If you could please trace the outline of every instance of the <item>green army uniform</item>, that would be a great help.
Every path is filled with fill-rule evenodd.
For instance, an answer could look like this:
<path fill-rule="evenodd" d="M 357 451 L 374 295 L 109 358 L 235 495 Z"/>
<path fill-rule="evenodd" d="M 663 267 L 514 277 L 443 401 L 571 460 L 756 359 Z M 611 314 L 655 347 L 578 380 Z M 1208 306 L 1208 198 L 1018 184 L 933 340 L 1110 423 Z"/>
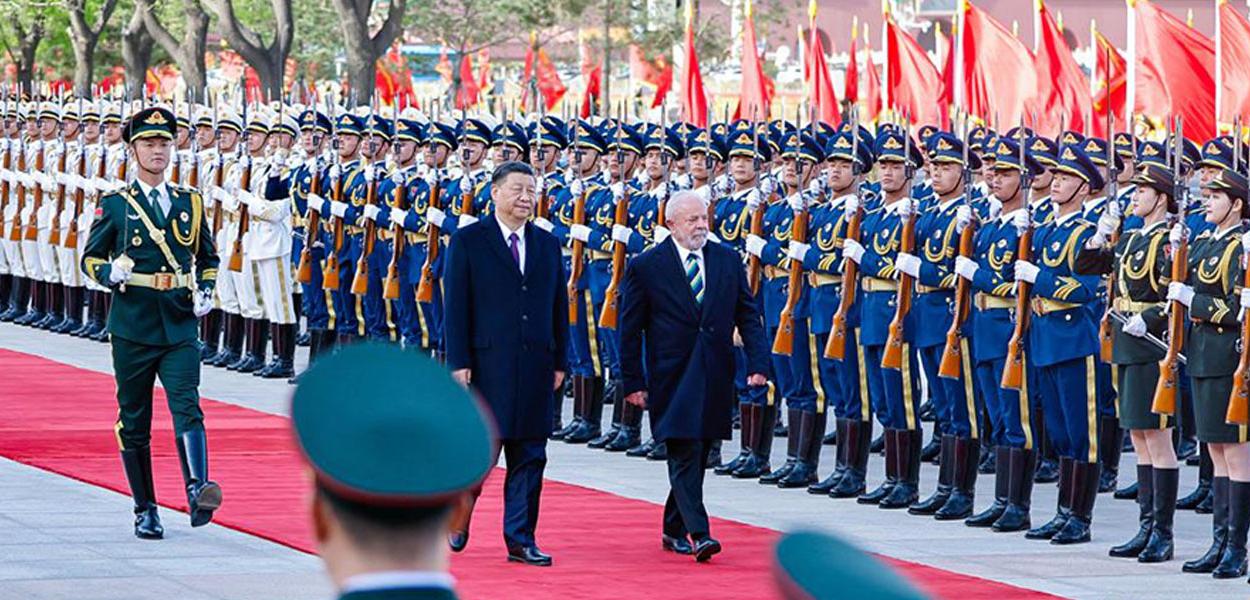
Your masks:
<path fill-rule="evenodd" d="M 1246 428 L 1227 424 L 1225 419 L 1232 387 L 1232 376 L 1238 365 L 1240 353 L 1239 308 L 1239 289 L 1242 278 L 1241 253 L 1241 235 L 1244 229 L 1239 225 L 1222 232 L 1209 231 L 1202 234 L 1195 240 L 1190 251 L 1188 284 L 1193 287 L 1194 295 L 1190 307 L 1190 317 L 1193 323 L 1187 342 L 1187 370 L 1192 379 L 1192 394 L 1199 441 L 1209 443 L 1238 443 L 1247 441 Z"/>
<path fill-rule="evenodd" d="M 195 294 L 211 292 L 215 282 L 218 260 L 199 193 L 163 182 L 151 191 L 155 197 L 147 198 L 137 180 L 124 189 L 101 197 L 80 266 L 91 279 L 114 292 L 106 326 L 110 334 L 119 413 L 115 429 L 136 508 L 136 535 L 149 540 L 162 537 L 151 478 L 150 446 L 153 388 L 158 375 L 165 390 L 174 425 L 193 526 L 205 525 L 220 502 L 220 487 L 207 479 L 207 449 L 198 389 L 199 379 L 198 321 L 193 309 Z M 172 137 L 174 117 L 167 109 L 151 108 L 136 113 L 126 125 L 125 136 L 129 143 L 147 137 Z M 112 283 L 112 270 L 123 264 L 132 265 L 130 279 L 120 283 Z M 161 203 L 161 189 L 168 200 L 167 209 Z"/>
<path fill-rule="evenodd" d="M 346 542 L 338 545 L 357 555 L 346 559 L 351 567 L 373 563 L 373 553 L 393 542 L 406 542 L 404 535 L 430 540 L 431 545 L 407 559 L 442 565 L 449 551 L 442 535 L 452 508 L 481 483 L 493 466 L 496 455 L 493 422 L 484 404 L 452 379 L 446 369 L 430 358 L 385 343 L 367 342 L 348 346 L 319 361 L 301 376 L 291 404 L 291 420 L 297 442 L 314 476 L 316 512 L 337 519 Z M 340 582 L 340 600 L 456 600 L 452 579 L 446 572 L 425 570 L 392 570 L 379 579 L 369 572 L 347 573 Z M 359 545 L 357 539 L 374 540 L 371 544 Z M 385 536 L 396 536 L 395 540 L 378 540 Z"/>

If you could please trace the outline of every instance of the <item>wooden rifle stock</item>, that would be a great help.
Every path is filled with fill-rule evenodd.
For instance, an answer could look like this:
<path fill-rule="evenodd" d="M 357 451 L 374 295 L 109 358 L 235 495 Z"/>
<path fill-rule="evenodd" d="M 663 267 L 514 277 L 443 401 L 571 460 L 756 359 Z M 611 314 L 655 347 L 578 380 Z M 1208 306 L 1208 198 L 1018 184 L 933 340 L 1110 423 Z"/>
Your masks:
<path fill-rule="evenodd" d="M 1016 281 L 1016 294 L 1015 323 L 1012 335 L 1008 342 L 1005 366 L 1000 383 L 1001 387 L 1010 389 L 1021 390 L 1024 384 L 1024 344 L 1029 322 L 1032 284 L 1025 281 Z M 1020 235 L 1017 248 L 1017 260 L 1031 261 L 1033 228 L 1031 224 Z"/>
<path fill-rule="evenodd" d="M 218 200 L 214 204 L 212 218 L 212 231 L 214 235 L 214 242 L 216 242 L 217 234 L 219 233 L 223 223 L 223 213 L 222 202 Z M 224 176 L 225 164 L 224 160 L 219 159 L 217 163 L 217 167 L 214 174 L 214 188 L 218 189 L 222 188 L 224 181 Z"/>
<path fill-rule="evenodd" d="M 970 282 L 962 277 L 956 277 L 954 317 L 951 325 L 947 332 L 945 345 L 939 367 L 939 376 L 954 379 L 959 379 L 961 373 L 962 359 L 962 338 L 961 331 L 970 314 L 972 296 Z M 967 258 L 972 257 L 975 233 L 975 229 L 970 222 L 960 234 L 959 243 L 959 256 Z"/>
<path fill-rule="evenodd" d="M 1110 314 L 1114 303 L 1116 280 L 1116 271 L 1113 270 L 1107 279 L 1106 288 L 1106 298 L 1107 306 L 1100 320 L 1098 333 L 1100 348 L 1100 359 L 1106 363 L 1110 363 L 1112 358 L 1113 332 Z M 1112 248 L 1118 243 L 1119 231 L 1112 232 L 1111 239 L 1107 242 Z"/>
<path fill-rule="evenodd" d="M 573 238 L 571 250 L 572 254 L 569 280 L 567 284 L 568 290 L 569 314 L 570 324 L 575 325 L 579 323 L 579 313 L 578 309 L 579 301 L 577 291 L 583 271 L 584 247 L 584 242 Z M 585 211 L 586 193 L 583 189 L 576 200 L 574 206 L 573 225 L 585 225 Z"/>
<path fill-rule="evenodd" d="M 74 200 L 74 208 L 69 226 L 63 240 L 63 248 L 72 249 L 77 247 L 77 237 L 78 221 L 81 214 L 83 204 L 85 200 L 85 195 L 80 185 L 75 191 Z M 87 154 L 83 152 L 80 158 L 77 170 L 77 174 L 81 180 L 85 176 L 86 168 L 85 166 Z"/>
<path fill-rule="evenodd" d="M 376 240 L 376 222 L 365 218 L 362 251 L 357 261 L 355 274 L 352 281 L 351 290 L 354 295 L 361 296 L 366 294 L 368 286 L 368 258 L 372 254 Z M 376 175 L 373 180 L 368 182 L 366 193 L 366 206 L 375 206 L 377 202 L 377 190 L 379 183 Z"/>
<path fill-rule="evenodd" d="M 888 334 L 881 365 L 884 368 L 897 370 L 902 368 L 904 339 L 905 335 L 904 325 L 911 308 L 914 284 L 914 278 L 910 275 L 900 272 L 900 277 L 896 294 L 896 308 L 894 317 L 888 327 Z M 910 254 L 914 251 L 916 214 L 910 214 L 903 225 L 900 237 L 900 252 Z M 911 198 L 903 198 L 902 202 L 911 202 Z"/>
<path fill-rule="evenodd" d="M 313 246 L 319 235 L 321 224 L 321 216 L 319 212 L 308 208 L 306 212 L 306 221 L 304 239 L 304 245 L 301 251 L 300 259 L 297 271 L 297 280 L 303 284 L 309 284 L 312 280 L 313 257 L 312 252 Z M 309 188 L 309 195 L 318 195 L 320 186 L 320 167 L 315 161 Z"/>
<path fill-rule="evenodd" d="M 404 250 L 404 241 L 405 233 L 401 223 L 392 223 L 392 254 L 387 269 L 387 273 L 384 283 L 383 298 L 390 300 L 399 300 L 400 285 L 399 287 L 398 264 Z M 407 210 L 406 184 L 401 183 L 395 187 L 395 200 L 394 205 L 396 209 Z M 422 276 L 424 280 L 424 266 Z"/>
<path fill-rule="evenodd" d="M 761 283 L 761 262 L 759 257 L 752 255 L 748 255 L 747 276 L 750 292 L 754 295 L 758 294 Z M 750 234 L 757 236 L 762 236 L 763 232 L 763 224 L 767 202 L 769 199 L 762 199 L 752 213 L 751 217 Z"/>
<path fill-rule="evenodd" d="M 1183 349 L 1186 320 L 1186 307 L 1178 301 L 1169 302 L 1168 326 L 1168 347 L 1164 357 L 1159 363 L 1160 375 L 1156 387 L 1151 409 L 1155 414 L 1172 415 L 1176 414 L 1176 396 L 1179 380 L 1179 357 Z M 1184 238 L 1173 248 L 1171 270 L 1172 281 L 1184 283 L 1187 279 L 1188 263 L 1188 241 Z M 1230 399 L 1230 415 L 1232 410 L 1232 403 Z"/>
<path fill-rule="evenodd" d="M 429 304 L 433 302 L 434 298 L 435 279 L 433 269 L 439 255 L 441 233 L 440 228 L 432 223 L 427 222 L 427 254 L 422 269 L 421 275 L 416 294 L 417 302 Z M 431 191 L 429 204 L 431 208 L 441 209 L 441 178 Z"/>
<path fill-rule="evenodd" d="M 10 232 L 10 240 L 14 242 L 20 242 L 23 238 L 23 231 L 20 225 L 20 214 L 23 212 L 26 198 L 26 189 L 24 184 L 19 181 L 16 188 L 17 204 L 18 211 Z M 24 173 L 27 167 L 24 143 L 19 150 L 17 172 Z"/>
<path fill-rule="evenodd" d="M 248 231 L 250 224 L 250 215 L 247 205 L 240 202 L 239 208 L 240 214 L 239 226 L 233 243 L 232 252 L 228 267 L 230 271 L 241 272 L 243 264 L 243 239 Z M 249 190 L 251 186 L 251 177 L 252 167 L 251 158 L 248 156 L 248 161 L 244 168 L 240 181 L 240 190 Z"/>
<path fill-rule="evenodd" d="M 1243 316 L 1241 321 L 1240 342 L 1240 353 L 1238 366 L 1233 375 L 1233 383 L 1226 414 L 1226 422 L 1237 425 L 1245 425 L 1250 424 L 1250 353 L 1246 349 L 1250 341 L 1250 319 Z M 1243 278 L 1243 287 L 1250 282 L 1250 268 L 1246 268 Z"/>
<path fill-rule="evenodd" d="M 858 274 L 858 264 L 851 260 L 844 258 L 842 273 L 842 287 L 839 305 L 833 316 L 829 338 L 823 351 L 825 357 L 834 360 L 842 360 L 845 356 L 846 337 L 848 316 L 857 294 Z M 863 208 L 857 206 L 856 210 L 849 221 L 844 239 L 859 241 L 863 214 Z"/>
<path fill-rule="evenodd" d="M 26 224 L 24 232 L 24 240 L 29 241 L 37 241 L 38 216 L 43 200 L 43 186 L 37 183 L 34 187 L 33 208 L 30 222 Z M 35 161 L 35 172 L 42 174 L 45 167 L 45 154 L 44 143 L 40 141 L 40 148 Z"/>
<path fill-rule="evenodd" d="M 608 286 L 605 291 L 605 297 L 599 320 L 599 327 L 613 329 L 617 328 L 618 315 L 619 285 L 624 273 L 625 263 L 626 245 L 619 241 L 614 243 L 612 261 L 612 276 Z M 628 209 L 630 201 L 630 194 L 628 183 L 625 183 L 622 199 L 617 203 L 613 224 L 628 225 Z"/>
<path fill-rule="evenodd" d="M 51 230 L 49 242 L 51 246 L 57 246 L 61 245 L 61 239 L 59 223 L 60 213 L 64 210 L 65 192 L 65 183 L 58 183 L 58 187 L 54 205 L 54 210 L 51 216 L 52 220 Z M 63 179 L 66 165 L 66 148 L 62 143 L 62 150 L 58 157 L 57 172 Z"/>
<path fill-rule="evenodd" d="M 794 312 L 801 298 L 803 287 L 803 265 L 801 261 L 791 259 L 789 264 L 787 301 L 780 315 L 779 326 L 772 345 L 772 353 L 787 356 L 793 354 L 794 336 Z M 791 228 L 791 240 L 803 243 L 807 241 L 808 210 L 795 211 Z"/>
<path fill-rule="evenodd" d="M 334 216 L 332 220 L 332 247 L 327 254 L 323 272 L 323 289 L 334 291 L 339 288 L 339 272 L 338 253 L 342 246 L 344 233 L 342 217 Z M 333 200 L 341 201 L 343 190 L 344 173 L 340 173 L 333 183 Z"/>
<path fill-rule="evenodd" d="M 3 141 L 5 149 L 2 165 L 4 172 L 10 172 L 12 168 L 12 159 L 9 140 L 6 139 Z M 11 187 L 9 181 L 0 181 L 0 199 L 7 203 L 10 193 Z M 18 212 L 20 214 L 20 204 Z"/>

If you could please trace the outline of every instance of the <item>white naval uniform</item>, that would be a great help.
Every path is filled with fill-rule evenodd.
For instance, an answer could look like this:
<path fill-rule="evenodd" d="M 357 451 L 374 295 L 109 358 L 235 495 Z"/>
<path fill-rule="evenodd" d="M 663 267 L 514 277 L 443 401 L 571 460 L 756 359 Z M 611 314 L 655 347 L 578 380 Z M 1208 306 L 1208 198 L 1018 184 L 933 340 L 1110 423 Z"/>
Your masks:
<path fill-rule="evenodd" d="M 19 224 L 22 228 L 20 244 L 24 267 L 29 279 L 41 282 L 46 280 L 44 274 L 40 253 L 38 241 L 26 239 L 25 231 L 29 225 L 37 223 L 34 203 L 35 187 L 41 185 L 39 178 L 35 177 L 37 160 L 40 150 L 44 144 L 40 141 L 33 141 L 27 143 L 26 170 L 18 175 L 25 193 L 25 201 L 22 210 L 19 214 Z"/>
<path fill-rule="evenodd" d="M 224 222 L 219 232 L 217 241 L 221 264 L 227 265 L 225 277 L 219 277 L 218 294 L 222 309 L 227 312 L 240 315 L 247 319 L 259 319 L 265 317 L 260 301 L 260 284 L 251 263 L 247 258 L 247 234 L 243 239 L 242 249 L 244 253 L 241 272 L 236 272 L 227 268 L 234 253 L 234 242 L 239 232 L 241 213 L 241 206 L 238 194 L 229 191 L 239 189 L 246 161 L 251 158 L 230 163 L 227 168 L 224 189 L 217 195 L 222 204 Z M 252 168 L 250 189 L 253 193 L 265 176 L 265 170 L 259 161 L 255 161 Z M 229 280 L 224 286 L 222 280 Z"/>
<path fill-rule="evenodd" d="M 266 319 L 275 324 L 294 324 L 296 320 L 293 296 L 294 280 L 291 263 L 292 243 L 292 201 L 290 197 L 266 199 L 264 194 L 271 167 L 266 168 L 259 179 L 255 179 L 257 191 L 249 206 L 250 222 L 249 229 L 244 241 L 245 254 L 260 282 L 261 302 Z M 272 172 L 275 177 L 285 176 L 288 172 L 285 168 L 280 172 Z"/>
<path fill-rule="evenodd" d="M 18 277 L 25 277 L 25 270 L 21 256 L 20 243 L 12 240 L 14 228 L 20 236 L 20 227 L 18 223 L 18 203 L 16 170 L 21 149 L 20 141 L 16 138 L 7 138 L 2 141 L 10 157 L 10 168 L 0 173 L 0 178 L 8 187 L 8 195 L 0 200 L 3 205 L 0 209 L 0 262 L 4 270 L 0 272 Z"/>

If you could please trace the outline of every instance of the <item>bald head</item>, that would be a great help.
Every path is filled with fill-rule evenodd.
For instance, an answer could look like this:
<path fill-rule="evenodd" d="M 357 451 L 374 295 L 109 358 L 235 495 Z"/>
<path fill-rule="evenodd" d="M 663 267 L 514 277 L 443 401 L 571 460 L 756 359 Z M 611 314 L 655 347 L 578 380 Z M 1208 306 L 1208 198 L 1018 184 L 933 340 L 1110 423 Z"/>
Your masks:
<path fill-rule="evenodd" d="M 670 230 L 674 241 L 688 250 L 700 250 L 706 242 L 709 226 L 708 222 L 707 205 L 701 196 L 689 190 L 675 193 L 668 201 L 665 208 L 665 224 Z"/>

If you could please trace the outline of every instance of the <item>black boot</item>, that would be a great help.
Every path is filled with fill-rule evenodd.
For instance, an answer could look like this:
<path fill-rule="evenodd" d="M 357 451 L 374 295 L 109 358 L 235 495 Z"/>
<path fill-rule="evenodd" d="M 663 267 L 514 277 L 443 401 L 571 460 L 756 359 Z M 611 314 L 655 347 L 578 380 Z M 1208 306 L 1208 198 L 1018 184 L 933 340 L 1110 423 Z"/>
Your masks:
<path fill-rule="evenodd" d="M 915 515 L 933 515 L 946 503 L 952 494 L 955 462 L 954 458 L 955 436 L 947 436 L 940 438 L 939 461 L 939 471 L 937 487 L 932 495 L 926 499 L 913 504 L 908 509 L 908 513 Z"/>
<path fill-rule="evenodd" d="M 873 454 L 884 454 L 885 448 L 885 435 L 884 432 L 882 434 L 871 441 L 870 448 L 870 452 Z"/>
<path fill-rule="evenodd" d="M 780 468 L 760 477 L 758 482 L 763 485 L 775 485 L 793 471 L 799 459 L 799 429 L 802 411 L 787 407 L 786 416 L 786 421 L 789 425 L 789 434 L 787 438 L 787 454 L 785 463 Z"/>
<path fill-rule="evenodd" d="M 584 418 L 575 429 L 564 437 L 563 441 L 572 444 L 584 444 L 599 436 L 601 432 L 601 421 L 604 403 L 604 380 L 599 377 L 592 377 L 587 383 Z"/>
<path fill-rule="evenodd" d="M 80 286 L 64 286 L 64 292 L 65 304 L 64 317 L 61 323 L 54 328 L 54 332 L 65 334 L 73 332 L 81 327 L 83 321 L 84 295 L 85 289 Z"/>
<path fill-rule="evenodd" d="M 121 455 L 125 473 L 133 499 L 135 516 L 134 529 L 135 536 L 141 539 L 163 539 L 163 529 L 159 517 L 152 474 L 150 446 L 146 446 L 136 449 L 123 449 Z"/>
<path fill-rule="evenodd" d="M 847 467 L 845 441 L 847 435 L 846 430 L 849 419 L 835 419 L 835 436 L 837 440 L 835 456 L 835 465 L 831 474 L 823 480 L 808 487 L 808 492 L 813 494 L 826 495 L 833 490 L 846 471 Z"/>
<path fill-rule="evenodd" d="M 979 473 L 984 474 L 995 474 L 997 469 L 997 464 L 998 452 L 983 452 L 980 458 L 978 469 Z"/>
<path fill-rule="evenodd" d="M 624 452 L 640 444 L 641 423 L 644 410 L 637 406 L 626 403 L 622 398 L 618 400 L 622 405 L 623 412 L 620 430 L 616 437 L 605 446 L 605 450 L 612 452 Z"/>
<path fill-rule="evenodd" d="M 652 461 L 666 461 L 668 457 L 666 443 L 662 442 L 656 442 L 646 456 L 646 459 Z"/>
<path fill-rule="evenodd" d="M 852 419 L 847 422 L 844 439 L 840 437 L 839 444 L 846 440 L 846 468 L 843 475 L 829 495 L 834 498 L 856 498 L 866 491 L 866 472 L 873 426 L 871 421 L 863 421 Z"/>
<path fill-rule="evenodd" d="M 241 315 L 232 313 L 225 313 L 225 326 L 224 341 L 218 355 L 205 364 L 213 366 L 226 367 L 239 360 L 244 340 L 244 320 Z"/>
<path fill-rule="evenodd" d="M 837 444 L 838 436 L 840 430 L 835 427 L 833 430 L 829 430 L 822 438 L 822 445 L 833 445 Z"/>
<path fill-rule="evenodd" d="M 1177 501 L 1177 508 L 1181 510 L 1197 510 L 1199 506 L 1212 495 L 1213 466 L 1207 445 L 1202 442 L 1199 449 L 1199 468 L 1198 485 L 1195 490 Z"/>
<path fill-rule="evenodd" d="M 771 470 L 770 457 L 778 410 L 775 404 L 757 406 L 753 425 L 756 431 L 753 437 L 752 455 L 737 469 L 732 474 L 733 478 L 746 479 L 754 479 L 769 474 Z"/>
<path fill-rule="evenodd" d="M 556 440 L 562 440 L 570 433 L 578 427 L 578 424 L 582 422 L 584 413 L 586 407 L 587 387 L 587 382 L 590 378 L 573 374 L 570 378 L 570 382 L 573 410 L 573 417 L 567 424 L 551 434 L 551 439 Z"/>
<path fill-rule="evenodd" d="M 826 414 L 804 410 L 798 412 L 798 433 L 791 431 L 791 437 L 798 437 L 798 460 L 790 473 L 778 481 L 778 488 L 803 488 L 815 483 L 820 454 L 822 446 L 821 441 L 824 435 Z M 791 423 L 792 430 L 796 422 L 792 418 Z"/>
<path fill-rule="evenodd" d="M 3 314 L 9 310 L 12 293 L 13 276 L 9 274 L 0 274 L 0 314 Z"/>
<path fill-rule="evenodd" d="M 11 293 L 7 297 L 9 301 L 7 309 L 2 313 L 0 313 L 0 322 L 12 322 L 25 316 L 27 312 L 30 300 L 30 280 L 25 277 L 13 277 Z"/>
<path fill-rule="evenodd" d="M 913 430 L 901 430 L 897 435 L 898 482 L 887 496 L 879 503 L 879 508 L 886 509 L 894 509 L 905 508 L 918 501 L 918 489 L 921 447 L 923 443 L 923 431 L 919 429 Z"/>
<path fill-rule="evenodd" d="M 176 440 L 184 480 L 186 487 L 190 517 L 192 527 L 203 526 L 211 521 L 213 513 L 222 503 L 222 490 L 218 484 L 208 479 L 208 456 L 205 430 L 199 429 L 182 433 Z"/>
<path fill-rule="evenodd" d="M 562 416 L 565 400 L 572 397 L 572 376 L 566 376 L 562 384 L 561 389 L 558 394 L 554 394 L 553 402 L 552 421 L 552 426 L 548 436 L 549 440 L 560 439 L 555 435 L 564 429 Z"/>
<path fill-rule="evenodd" d="M 953 468 L 951 478 L 952 491 L 950 496 L 942 506 L 934 515 L 936 520 L 960 520 L 968 518 L 972 514 L 975 498 L 975 486 L 978 473 L 977 468 L 979 462 L 980 444 L 978 439 L 956 437 L 952 453 Z"/>
<path fill-rule="evenodd" d="M 277 378 L 286 379 L 294 376 L 294 361 L 296 330 L 297 325 L 292 324 L 280 324 L 272 326 L 275 341 L 274 344 L 275 354 L 273 366 L 263 377 L 267 378 Z"/>
<path fill-rule="evenodd" d="M 264 367 L 269 338 L 269 321 L 262 319 L 253 319 L 248 334 L 248 350 L 242 363 L 232 369 L 242 373 L 251 373 Z"/>
<path fill-rule="evenodd" d="M 790 425 L 788 417 L 784 422 L 782 419 L 780 410 L 775 410 L 774 423 L 772 434 L 774 438 L 779 437 L 787 437 L 789 434 L 789 427 Z M 778 397 L 780 401 L 780 393 Z"/>
<path fill-rule="evenodd" d="M 1112 416 L 1104 416 L 1099 419 L 1098 446 L 1098 461 L 1101 467 L 1098 488 L 1098 493 L 1107 493 L 1116 491 L 1118 470 L 1122 449 L 1123 431 L 1119 426 L 1119 419 Z"/>
<path fill-rule="evenodd" d="M 708 454 L 704 464 L 704 470 L 713 469 L 720 466 L 722 458 L 721 452 L 722 440 L 717 439 L 712 441 Z"/>
<path fill-rule="evenodd" d="M 1164 562 L 1172 559 L 1174 547 L 1173 540 L 1173 526 L 1177 495 L 1179 471 L 1176 467 L 1171 469 L 1152 469 L 1151 477 L 1153 485 L 1153 525 L 1150 537 L 1145 547 L 1138 556 L 1138 561 L 1144 563 Z M 1139 482 L 1144 480 L 1139 473 Z"/>
<path fill-rule="evenodd" d="M 1041 526 L 1028 530 L 1025 535 L 1026 539 L 1051 539 L 1062 529 L 1071 515 L 1071 511 L 1074 465 L 1073 459 L 1066 457 L 1061 457 L 1059 463 L 1059 488 L 1056 514 L 1051 520 Z"/>
<path fill-rule="evenodd" d="M 996 532 L 1008 532 L 1027 531 L 1031 526 L 1031 495 L 1035 478 L 1035 471 L 1037 463 L 1037 452 L 1022 448 L 1011 448 L 1006 458 L 1007 464 L 1000 463 L 1001 467 L 1006 468 L 1010 477 L 1007 506 L 1000 517 L 994 523 L 991 528 Z"/>
<path fill-rule="evenodd" d="M 94 290 L 86 290 L 86 318 L 78 328 L 69 332 L 73 337 L 85 337 L 95 329 L 99 316 L 99 307 L 101 302 L 99 297 L 102 293 Z"/>
<path fill-rule="evenodd" d="M 1044 416 L 1039 407 L 1035 412 L 1034 429 L 1035 433 L 1034 438 L 1037 442 L 1037 462 L 1034 483 L 1053 483 L 1059 481 L 1059 460 L 1045 430 Z"/>
<path fill-rule="evenodd" d="M 1250 482 L 1230 481 L 1228 501 L 1228 535 L 1227 542 L 1219 562 L 1212 574 L 1217 579 L 1237 578 L 1245 576 L 1247 571 L 1247 534 L 1250 529 Z"/>
<path fill-rule="evenodd" d="M 1151 536 L 1154 523 L 1153 479 L 1151 465 L 1140 465 L 1136 466 L 1138 490 L 1137 499 L 1139 506 L 1139 528 L 1136 534 L 1126 543 L 1112 547 L 1109 551 L 1111 557 L 1136 558 L 1145 548 Z"/>
<path fill-rule="evenodd" d="M 624 412 L 623 391 L 623 382 L 616 379 L 611 379 L 607 383 L 604 393 L 604 404 L 612 404 L 612 416 L 609 429 L 588 442 L 589 448 L 600 449 L 605 448 L 620 433 Z"/>
<path fill-rule="evenodd" d="M 45 308 L 45 282 L 27 279 L 29 287 L 27 297 L 29 301 L 27 311 L 22 315 L 13 321 L 15 324 L 29 326 L 33 323 L 43 319 L 46 315 Z"/>
<path fill-rule="evenodd" d="M 1009 469 L 1004 465 L 1004 469 L 997 469 L 995 475 L 995 498 L 991 505 L 984 510 L 967 518 L 965 524 L 971 527 L 991 527 L 1003 514 L 1007 507 L 1011 482 Z M 994 452 L 1006 461 L 1010 455 L 1011 447 L 996 446 Z"/>
<path fill-rule="evenodd" d="M 1136 499 L 1139 492 L 1139 483 L 1135 480 L 1134 482 L 1124 487 L 1115 489 L 1113 494 L 1113 498 L 1118 499 Z"/>
<path fill-rule="evenodd" d="M 746 462 L 750 456 L 753 445 L 754 427 L 753 421 L 755 406 L 749 403 L 739 402 L 740 424 L 740 453 L 733 459 L 712 470 L 716 475 L 729 475 Z"/>
<path fill-rule="evenodd" d="M 936 464 L 942 457 L 941 453 L 943 440 L 943 434 L 939 431 L 939 427 L 935 425 L 933 429 L 933 433 L 929 442 L 925 444 L 921 451 L 921 461 L 923 462 Z"/>
<path fill-rule="evenodd" d="M 893 488 L 897 485 L 899 478 L 897 440 L 901 431 L 887 428 L 883 432 L 885 459 L 885 479 L 878 487 L 871 491 L 861 494 L 856 501 L 861 504 L 878 504 L 892 492 Z"/>
<path fill-rule="evenodd" d="M 653 436 L 644 442 L 625 451 L 626 456 L 631 457 L 640 457 L 645 458 L 654 449 L 657 444 L 657 442 Z M 722 466 L 721 462 L 718 460 L 714 468 L 718 468 Z"/>
<path fill-rule="evenodd" d="M 1220 561 L 1228 542 L 1229 510 L 1229 494 L 1230 482 L 1227 477 L 1219 477 L 1213 479 L 1210 486 L 1210 494 L 1213 500 L 1212 537 L 1212 543 L 1206 553 L 1197 559 L 1185 562 L 1182 568 L 1183 572 L 1196 573 L 1212 573 Z"/>
<path fill-rule="evenodd" d="M 1090 528 L 1092 521 L 1092 513 L 1100 483 L 1100 473 L 1101 467 L 1100 463 L 1075 462 L 1074 467 L 1071 510 L 1071 516 L 1064 525 L 1064 527 L 1051 538 L 1050 543 L 1058 545 L 1071 545 L 1090 541 Z"/>
<path fill-rule="evenodd" d="M 101 326 L 92 334 L 86 337 L 91 340 L 103 343 L 108 343 L 110 339 L 107 323 L 107 318 L 111 310 L 112 298 L 112 293 L 102 293 L 101 297 L 103 301 Z"/>
<path fill-rule="evenodd" d="M 280 339 L 279 324 L 268 322 L 267 333 L 271 350 L 269 362 L 265 363 L 263 362 L 264 355 L 262 350 L 261 357 L 262 366 L 251 373 L 254 377 L 270 378 L 272 372 L 280 367 L 281 343 Z"/>

